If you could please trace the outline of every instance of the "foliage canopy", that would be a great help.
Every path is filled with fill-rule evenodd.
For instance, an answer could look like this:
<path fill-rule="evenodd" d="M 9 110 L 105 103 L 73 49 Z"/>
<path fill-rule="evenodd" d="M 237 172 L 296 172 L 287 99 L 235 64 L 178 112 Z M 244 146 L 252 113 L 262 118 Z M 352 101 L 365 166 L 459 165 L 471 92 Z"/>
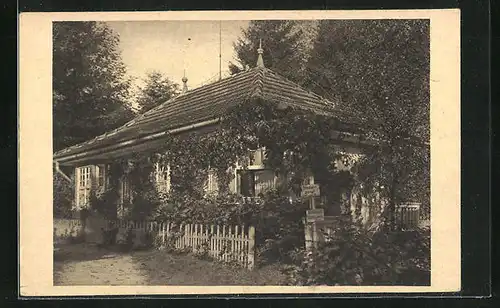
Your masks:
<path fill-rule="evenodd" d="M 130 81 L 126 74 L 126 68 L 122 61 L 118 45 L 119 37 L 105 23 L 89 21 L 81 22 L 53 22 L 53 118 L 54 150 L 58 150 L 87 140 L 123 124 L 134 116 L 129 106 L 130 100 Z"/>
<path fill-rule="evenodd" d="M 144 86 L 140 87 L 137 102 L 139 106 L 141 113 L 145 112 L 167 101 L 175 96 L 179 93 L 179 86 L 159 71 L 152 71 L 146 74 L 144 81 Z"/>

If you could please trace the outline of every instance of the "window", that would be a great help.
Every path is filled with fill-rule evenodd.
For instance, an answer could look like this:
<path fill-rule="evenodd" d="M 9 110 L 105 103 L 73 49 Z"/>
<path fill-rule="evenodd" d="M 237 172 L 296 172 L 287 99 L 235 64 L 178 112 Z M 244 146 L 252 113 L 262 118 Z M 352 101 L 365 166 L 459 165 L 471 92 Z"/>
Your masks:
<path fill-rule="evenodd" d="M 77 202 L 78 206 L 83 206 L 87 205 L 90 196 L 91 180 L 90 173 L 91 175 L 91 167 L 89 166 L 83 166 L 85 167 L 81 167 L 77 168 L 78 182 Z"/>
<path fill-rule="evenodd" d="M 218 187 L 217 176 L 215 172 L 211 169 L 209 169 L 208 173 L 208 177 L 206 187 L 207 192 L 210 193 L 214 193 L 218 191 Z"/>
<path fill-rule="evenodd" d="M 256 150 L 250 150 L 249 153 L 249 165 L 252 166 L 262 166 L 264 165 L 265 153 L 265 148 L 260 148 Z"/>
<path fill-rule="evenodd" d="M 166 167 L 159 163 L 156 163 L 155 168 L 155 178 L 156 182 L 160 182 L 159 183 L 168 181 L 169 180 L 169 176 L 170 170 L 169 166 Z"/>
<path fill-rule="evenodd" d="M 90 186 L 90 175 L 91 169 L 90 171 L 90 166 L 86 166 L 88 167 L 83 167 L 79 168 L 79 187 L 81 187 L 81 188 Z"/>
<path fill-rule="evenodd" d="M 168 191 L 170 188 L 170 167 L 169 165 L 165 166 L 163 164 L 157 163 L 155 165 L 155 176 L 154 174 L 155 181 L 159 188 L 165 189 Z"/>
<path fill-rule="evenodd" d="M 105 188 L 106 174 L 106 165 L 97 165 L 96 168 L 97 184 L 98 188 L 104 189 Z"/>
<path fill-rule="evenodd" d="M 239 183 L 239 187 L 238 191 L 245 197 L 253 197 L 258 196 L 266 191 L 275 187 L 275 176 L 273 170 L 262 169 L 260 170 L 239 170 L 238 173 Z"/>
<path fill-rule="evenodd" d="M 124 178 L 122 183 L 123 187 L 123 201 L 124 203 L 128 203 L 130 200 L 131 196 L 130 192 L 130 188 L 129 183 L 127 178 Z"/>

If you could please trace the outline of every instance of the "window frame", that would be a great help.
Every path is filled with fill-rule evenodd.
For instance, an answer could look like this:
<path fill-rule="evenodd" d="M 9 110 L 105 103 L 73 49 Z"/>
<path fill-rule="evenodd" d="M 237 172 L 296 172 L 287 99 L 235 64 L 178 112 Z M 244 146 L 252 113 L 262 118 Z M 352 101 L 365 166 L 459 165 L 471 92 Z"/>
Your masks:
<path fill-rule="evenodd" d="M 97 181 L 96 185 L 99 191 L 100 190 L 105 190 L 108 183 L 107 182 L 107 166 L 109 165 L 105 164 L 100 164 L 95 166 L 96 177 Z"/>
<path fill-rule="evenodd" d="M 262 168 L 260 169 L 239 169 L 235 172 L 237 172 L 237 188 L 236 192 L 244 197 L 249 198 L 258 198 L 259 194 L 267 190 L 276 188 L 277 183 L 277 179 L 274 170 L 269 168 Z M 264 173 L 269 171 L 273 176 L 272 185 L 258 191 L 257 186 L 259 183 L 256 178 L 258 173 Z M 244 173 L 252 175 L 253 181 L 252 179 L 253 184 L 251 189 L 248 194 L 245 191 L 244 193 L 242 181 Z"/>
<path fill-rule="evenodd" d="M 83 166 L 77 167 L 76 174 L 77 174 L 76 193 L 76 205 L 79 207 L 88 205 L 89 200 L 90 196 L 90 192 L 92 183 L 91 184 L 92 178 L 91 180 L 92 165 L 85 165 Z"/>
<path fill-rule="evenodd" d="M 170 164 L 165 165 L 161 164 L 158 162 L 155 163 L 154 177 L 154 181 L 157 186 L 158 187 L 166 189 L 167 192 L 170 191 L 171 183 L 171 171 Z"/>
<path fill-rule="evenodd" d="M 208 194 L 217 194 L 219 190 L 217 175 L 214 170 L 215 169 L 209 168 L 208 169 L 207 173 L 206 192 Z"/>

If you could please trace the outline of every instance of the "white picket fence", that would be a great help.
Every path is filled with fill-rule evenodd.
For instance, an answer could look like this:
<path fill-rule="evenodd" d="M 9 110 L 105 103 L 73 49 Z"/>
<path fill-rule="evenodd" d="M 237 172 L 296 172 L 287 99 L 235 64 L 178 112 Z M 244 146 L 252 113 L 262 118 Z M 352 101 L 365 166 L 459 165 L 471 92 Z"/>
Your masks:
<path fill-rule="evenodd" d="M 246 228 L 243 226 L 221 226 L 197 224 L 176 224 L 169 222 L 145 221 L 131 221 L 115 220 L 113 221 L 108 221 L 109 226 L 115 226 L 121 228 L 127 228 L 143 230 L 157 236 L 157 243 L 161 247 L 169 246 L 177 250 L 186 250 L 196 253 L 200 253 L 204 252 L 213 259 L 224 262 L 233 262 L 251 270 L 255 265 L 255 230 L 253 226 Z"/>
<path fill-rule="evenodd" d="M 397 221 L 402 230 L 414 230 L 419 227 L 420 209 L 421 204 L 413 202 L 411 203 L 405 203 L 398 206 L 396 215 Z"/>

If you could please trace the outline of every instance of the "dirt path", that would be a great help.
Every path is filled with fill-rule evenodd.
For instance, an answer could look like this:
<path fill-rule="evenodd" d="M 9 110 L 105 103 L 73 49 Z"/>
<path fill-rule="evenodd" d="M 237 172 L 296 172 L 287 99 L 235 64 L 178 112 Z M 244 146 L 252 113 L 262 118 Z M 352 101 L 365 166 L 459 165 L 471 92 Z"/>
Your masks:
<path fill-rule="evenodd" d="M 125 253 L 117 253 L 83 244 L 62 246 L 54 254 L 54 285 L 200 285 L 278 285 L 284 277 L 276 267 L 266 267 L 253 270 L 248 270 L 215 263 L 211 261 L 198 259 L 190 255 L 173 255 L 160 250 L 140 251 Z"/>
<path fill-rule="evenodd" d="M 54 285 L 146 285 L 147 281 L 137 265 L 134 261 L 131 255 L 115 253 L 98 249 L 94 247 L 90 247 L 86 245 L 78 245 L 70 249 L 66 248 L 62 248 L 55 254 L 54 271 Z"/>

